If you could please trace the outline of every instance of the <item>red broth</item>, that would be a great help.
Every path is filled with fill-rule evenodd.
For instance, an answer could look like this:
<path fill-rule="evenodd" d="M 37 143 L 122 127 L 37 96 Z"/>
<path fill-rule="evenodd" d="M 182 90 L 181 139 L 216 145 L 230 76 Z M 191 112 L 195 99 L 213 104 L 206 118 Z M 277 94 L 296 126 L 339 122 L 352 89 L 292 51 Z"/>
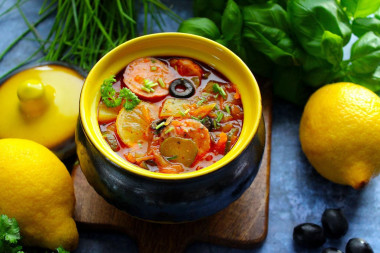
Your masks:
<path fill-rule="evenodd" d="M 151 171 L 163 173 L 182 173 L 198 170 L 206 167 L 221 159 L 235 144 L 241 132 L 243 121 L 243 108 L 237 87 L 220 73 L 206 64 L 192 59 L 180 57 L 148 57 L 137 59 L 128 64 L 124 70 L 117 74 L 112 85 L 116 92 L 114 96 L 118 97 L 121 89 L 127 88 L 140 98 L 140 103 L 131 110 L 127 110 L 121 105 L 114 107 L 107 107 L 102 99 L 99 103 L 98 118 L 100 129 L 105 139 L 113 150 L 126 160 L 140 167 Z"/>

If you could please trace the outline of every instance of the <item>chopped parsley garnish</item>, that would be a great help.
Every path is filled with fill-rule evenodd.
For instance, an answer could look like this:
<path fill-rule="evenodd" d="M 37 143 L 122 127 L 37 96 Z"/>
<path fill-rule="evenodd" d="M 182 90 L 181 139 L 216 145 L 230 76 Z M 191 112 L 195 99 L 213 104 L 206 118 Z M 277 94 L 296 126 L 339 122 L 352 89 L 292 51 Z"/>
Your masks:
<path fill-rule="evenodd" d="M 175 159 L 179 156 L 175 155 L 171 157 L 167 157 L 166 159 L 170 161 L 171 160 Z"/>
<path fill-rule="evenodd" d="M 220 88 L 220 85 L 216 83 L 214 83 L 213 86 L 213 90 L 214 92 L 219 94 L 225 99 L 227 98 L 227 94 L 225 92 L 221 86 Z"/>
<path fill-rule="evenodd" d="M 184 112 L 182 111 L 178 112 L 182 115 L 180 116 L 184 116 L 183 117 L 187 115 L 187 113 L 191 110 L 189 109 L 185 110 Z"/>
<path fill-rule="evenodd" d="M 217 117 L 216 120 L 218 124 L 221 120 L 222 120 L 224 116 L 223 112 L 219 111 L 217 113 Z"/>
<path fill-rule="evenodd" d="M 225 109 L 228 114 L 231 114 L 230 109 L 231 108 L 227 105 L 225 105 Z"/>
<path fill-rule="evenodd" d="M 157 80 L 161 87 L 163 88 L 167 87 L 166 86 L 163 80 L 161 79 L 163 78 L 158 78 L 158 80 Z"/>
<path fill-rule="evenodd" d="M 125 87 L 121 89 L 118 95 L 113 87 L 113 83 L 117 82 L 116 81 L 115 77 L 111 76 L 103 81 L 103 83 L 100 88 L 101 92 L 101 97 L 104 104 L 108 107 L 115 107 L 119 106 L 122 102 L 123 98 L 125 99 L 124 108 L 127 110 L 131 110 L 141 102 L 138 98 L 132 91 Z"/>
<path fill-rule="evenodd" d="M 152 88 L 154 87 L 158 85 L 158 84 L 148 79 L 144 79 L 144 83 L 141 87 L 142 90 L 147 92 L 149 93 L 153 93 L 155 90 Z"/>
<path fill-rule="evenodd" d="M 165 125 L 165 122 L 167 121 L 164 121 L 162 122 L 155 127 L 156 130 L 160 128 Z"/>
<path fill-rule="evenodd" d="M 201 97 L 199 101 L 197 102 L 197 106 L 201 106 L 206 100 L 206 98 L 205 97 Z"/>
<path fill-rule="evenodd" d="M 151 66 L 150 70 L 152 71 L 156 71 L 157 69 L 157 67 L 155 66 Z"/>
<path fill-rule="evenodd" d="M 170 132 L 175 129 L 174 128 L 173 126 L 170 126 L 169 129 L 168 129 L 163 133 L 166 134 Z"/>

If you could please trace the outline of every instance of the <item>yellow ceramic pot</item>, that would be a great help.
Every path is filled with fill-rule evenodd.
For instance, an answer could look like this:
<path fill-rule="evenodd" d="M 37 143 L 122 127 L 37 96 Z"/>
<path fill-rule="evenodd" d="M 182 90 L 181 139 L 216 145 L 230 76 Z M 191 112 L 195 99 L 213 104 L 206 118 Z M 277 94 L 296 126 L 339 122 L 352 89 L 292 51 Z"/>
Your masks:
<path fill-rule="evenodd" d="M 193 35 L 178 33 L 161 33 L 139 37 L 129 41 L 117 47 L 100 59 L 90 72 L 83 86 L 80 101 L 80 115 L 76 131 L 77 152 L 82 170 L 88 181 L 101 196 L 117 207 L 136 217 L 148 220 L 162 222 L 178 222 L 191 221 L 213 214 L 226 207 L 241 196 L 244 191 L 249 187 L 257 173 L 263 152 L 265 139 L 264 123 L 262 117 L 262 110 L 260 90 L 254 77 L 246 65 L 233 52 L 221 45 L 208 39 Z M 244 122 L 240 137 L 230 152 L 217 162 L 210 166 L 197 171 L 180 174 L 167 174 L 152 172 L 141 168 L 129 163 L 113 152 L 102 136 L 97 119 L 97 110 L 100 97 L 100 87 L 103 80 L 118 73 L 130 62 L 138 58 L 148 56 L 176 56 L 189 57 L 208 64 L 223 74 L 232 82 L 237 85 L 240 93 L 244 111 Z"/>

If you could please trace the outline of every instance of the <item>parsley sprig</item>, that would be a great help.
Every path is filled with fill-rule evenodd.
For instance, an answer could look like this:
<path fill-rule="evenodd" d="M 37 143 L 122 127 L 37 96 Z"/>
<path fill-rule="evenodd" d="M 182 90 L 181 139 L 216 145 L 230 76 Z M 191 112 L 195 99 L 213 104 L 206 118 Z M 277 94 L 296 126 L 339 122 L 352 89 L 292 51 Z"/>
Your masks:
<path fill-rule="evenodd" d="M 127 110 L 131 110 L 137 106 L 141 101 L 140 100 L 132 91 L 127 88 L 124 87 L 124 88 L 120 90 L 119 97 L 121 97 L 125 99 L 124 108 Z"/>
<path fill-rule="evenodd" d="M 120 97 L 116 97 L 116 92 L 114 88 L 113 87 L 113 83 L 117 82 L 114 76 L 110 76 L 112 77 L 107 78 L 104 80 L 102 85 L 101 86 L 101 94 L 102 100 L 107 107 L 116 107 L 120 105 L 122 101 L 122 98 Z"/>
<path fill-rule="evenodd" d="M 140 102 L 139 98 L 135 95 L 132 91 L 125 87 L 120 90 L 119 94 L 118 95 L 113 87 L 113 85 L 116 81 L 115 77 L 111 75 L 111 77 L 105 79 L 102 84 L 100 89 L 101 93 L 101 97 L 104 104 L 108 107 L 116 107 L 120 105 L 122 103 L 123 99 L 125 99 L 124 108 L 127 110 L 131 110 L 139 104 Z"/>
<path fill-rule="evenodd" d="M 9 218 L 7 215 L 3 214 L 0 217 L 0 252 L 13 253 L 24 253 L 23 248 L 23 247 L 20 243 L 21 236 L 20 233 L 20 229 L 18 223 L 15 218 Z M 69 251 L 67 251 L 62 247 L 57 248 L 54 252 L 61 253 L 69 253 Z"/>
<path fill-rule="evenodd" d="M 0 218 L 0 252 L 19 253 L 23 253 L 22 248 L 22 246 L 18 245 L 18 241 L 21 239 L 19 228 L 17 221 L 13 218 L 9 218 L 5 215 L 1 215 Z"/>

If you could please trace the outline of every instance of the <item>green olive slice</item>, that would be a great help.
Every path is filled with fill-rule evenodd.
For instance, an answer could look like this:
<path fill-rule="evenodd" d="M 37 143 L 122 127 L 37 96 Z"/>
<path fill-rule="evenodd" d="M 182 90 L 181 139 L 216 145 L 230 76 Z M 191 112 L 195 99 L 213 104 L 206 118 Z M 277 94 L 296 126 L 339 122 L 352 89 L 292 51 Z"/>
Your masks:
<path fill-rule="evenodd" d="M 160 153 L 165 157 L 172 162 L 176 162 L 181 163 L 189 168 L 194 161 L 198 152 L 198 148 L 193 140 L 177 137 L 169 137 L 162 142 L 160 146 Z"/>

